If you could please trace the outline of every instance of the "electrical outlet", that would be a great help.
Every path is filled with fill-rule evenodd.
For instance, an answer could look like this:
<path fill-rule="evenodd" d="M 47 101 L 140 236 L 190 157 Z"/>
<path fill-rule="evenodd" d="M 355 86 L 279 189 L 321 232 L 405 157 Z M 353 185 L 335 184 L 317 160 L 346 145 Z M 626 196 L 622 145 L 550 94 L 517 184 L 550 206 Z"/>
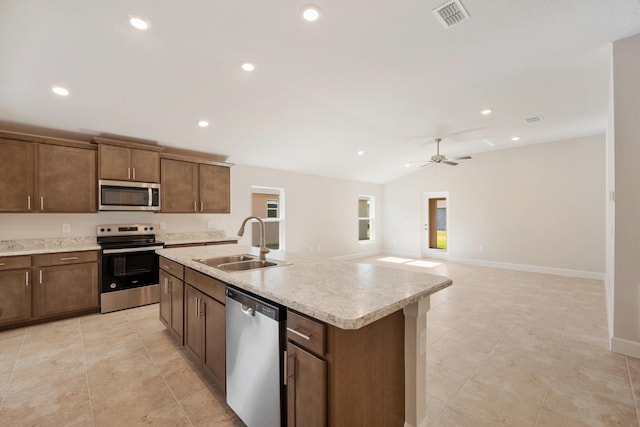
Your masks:
<path fill-rule="evenodd" d="M 482 244 L 479 248 L 480 253 L 481 252 L 485 252 L 483 251 L 485 250 L 483 245 Z"/>
<path fill-rule="evenodd" d="M 214 228 L 214 221 L 208 221 L 207 223 L 207 227 L 210 229 Z"/>
<path fill-rule="evenodd" d="M 71 231 L 71 224 L 69 223 L 66 223 L 62 224 L 62 232 L 65 233 L 70 233 Z"/>
<path fill-rule="evenodd" d="M 166 223 L 164 222 L 160 222 L 160 230 L 165 230 L 166 228 Z"/>

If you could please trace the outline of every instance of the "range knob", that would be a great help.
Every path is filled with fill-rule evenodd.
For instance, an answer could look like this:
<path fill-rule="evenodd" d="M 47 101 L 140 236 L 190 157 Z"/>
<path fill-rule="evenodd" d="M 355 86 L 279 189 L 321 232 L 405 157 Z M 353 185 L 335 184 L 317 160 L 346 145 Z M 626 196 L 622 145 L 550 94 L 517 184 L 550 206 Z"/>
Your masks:
<path fill-rule="evenodd" d="M 144 231 L 147 231 L 148 229 L 149 228 L 145 226 L 144 229 Z"/>
<path fill-rule="evenodd" d="M 154 227 L 152 226 L 148 228 L 150 229 L 148 230 L 154 230 Z"/>
<path fill-rule="evenodd" d="M 111 228 L 107 228 L 107 232 L 111 232 Z"/>
<path fill-rule="evenodd" d="M 102 228 L 101 227 L 100 232 L 104 232 L 105 230 L 106 229 Z"/>

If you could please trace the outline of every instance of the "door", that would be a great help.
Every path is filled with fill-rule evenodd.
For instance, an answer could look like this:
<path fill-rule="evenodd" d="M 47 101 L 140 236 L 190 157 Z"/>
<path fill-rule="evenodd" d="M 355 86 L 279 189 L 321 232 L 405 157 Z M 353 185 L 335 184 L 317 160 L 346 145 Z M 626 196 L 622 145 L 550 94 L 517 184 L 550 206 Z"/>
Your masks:
<path fill-rule="evenodd" d="M 213 374 L 223 392 L 225 389 L 225 374 L 226 370 L 225 339 L 226 330 L 225 317 L 225 306 L 219 302 L 209 297 L 204 296 L 205 304 L 205 341 L 204 364 L 207 369 Z"/>
<path fill-rule="evenodd" d="M 167 159 L 161 159 L 161 211 L 164 213 L 193 213 L 197 212 L 198 186 L 198 164 L 194 163 Z"/>
<path fill-rule="evenodd" d="M 449 235 L 448 219 L 449 217 L 449 201 L 448 192 L 436 192 L 432 193 L 425 193 L 423 199 L 423 208 L 422 216 L 423 220 L 422 245 L 422 255 L 426 257 L 432 257 L 441 258 L 446 255 L 448 249 Z"/>
<path fill-rule="evenodd" d="M 97 262 L 43 267 L 38 269 L 38 316 L 42 317 L 98 307 L 98 266 Z"/>
<path fill-rule="evenodd" d="M 44 144 L 40 144 L 39 153 L 39 196 L 38 207 L 44 212 L 97 212 L 96 196 L 97 192 L 96 185 L 96 151 L 93 150 Z"/>
<path fill-rule="evenodd" d="M 184 282 L 176 277 L 169 275 L 171 306 L 171 329 L 179 338 L 180 342 L 183 342 L 184 330 Z"/>
<path fill-rule="evenodd" d="M 201 314 L 202 306 L 204 302 L 202 298 L 204 295 L 189 285 L 186 285 L 184 294 L 185 296 L 185 326 L 184 337 L 185 345 L 193 354 L 198 360 L 202 361 L 204 350 L 204 322 Z"/>
<path fill-rule="evenodd" d="M 30 271 L 29 269 L 0 271 L 0 325 L 3 325 L 20 321 L 31 319 L 31 288 L 29 275 Z"/>
<path fill-rule="evenodd" d="M 159 307 L 159 316 L 161 321 L 166 327 L 170 327 L 171 323 L 171 285 L 169 280 L 170 276 L 169 274 L 162 270 L 160 270 L 159 273 L 160 290 Z"/>
<path fill-rule="evenodd" d="M 327 381 L 326 362 L 288 341 L 287 346 L 287 401 L 288 427 L 325 427 L 327 423 Z"/>
<path fill-rule="evenodd" d="M 0 139 L 0 156 L 4 163 L 0 169 L 0 212 L 25 212 L 33 210 L 34 202 L 34 144 L 28 142 Z"/>
<path fill-rule="evenodd" d="M 131 164 L 132 172 L 131 179 L 134 181 L 152 183 L 160 183 L 160 164 L 159 153 L 152 151 L 135 149 L 131 149 Z"/>
<path fill-rule="evenodd" d="M 213 165 L 199 164 L 199 190 L 200 206 L 199 211 L 209 213 L 230 213 L 230 168 Z"/>
<path fill-rule="evenodd" d="M 111 145 L 99 144 L 100 164 L 100 179 L 126 181 L 131 178 L 130 161 L 130 149 L 124 147 Z"/>

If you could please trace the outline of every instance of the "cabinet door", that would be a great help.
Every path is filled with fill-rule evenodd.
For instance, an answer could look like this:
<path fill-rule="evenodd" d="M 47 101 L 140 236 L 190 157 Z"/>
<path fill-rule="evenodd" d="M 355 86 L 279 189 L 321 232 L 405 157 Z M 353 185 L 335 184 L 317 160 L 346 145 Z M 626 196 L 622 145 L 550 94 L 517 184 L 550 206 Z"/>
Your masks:
<path fill-rule="evenodd" d="M 52 145 L 40 144 L 39 151 L 39 193 L 40 199 L 36 203 L 42 212 L 97 212 L 96 197 L 96 151 L 88 149 Z"/>
<path fill-rule="evenodd" d="M 319 358 L 309 353 L 288 341 L 287 346 L 287 397 L 288 427 L 327 427 L 327 382 L 326 361 Z"/>
<path fill-rule="evenodd" d="M 131 163 L 131 150 L 125 147 L 99 144 L 100 172 L 100 179 L 113 180 L 129 180 L 131 177 L 131 171 L 130 167 Z"/>
<path fill-rule="evenodd" d="M 32 210 L 34 201 L 34 144 L 28 142 L 0 139 L 0 158 L 2 158 L 2 167 L 0 167 L 0 212 L 27 212 Z"/>
<path fill-rule="evenodd" d="M 209 297 L 205 297 L 206 306 L 205 319 L 205 351 L 204 364 L 215 378 L 221 390 L 225 391 L 226 369 L 226 323 L 225 306 L 216 300 Z"/>
<path fill-rule="evenodd" d="M 131 164 L 132 172 L 131 179 L 134 181 L 143 182 L 160 183 L 160 161 L 158 152 L 135 149 L 131 149 Z"/>
<path fill-rule="evenodd" d="M 199 192 L 200 202 L 199 211 L 209 213 L 230 213 L 230 169 L 226 167 L 211 165 L 199 164 Z"/>
<path fill-rule="evenodd" d="M 171 293 L 169 279 L 170 275 L 165 272 L 164 270 L 160 270 L 159 273 L 160 294 L 159 303 L 159 317 L 161 322 L 169 329 L 171 322 Z"/>
<path fill-rule="evenodd" d="M 31 271 L 28 269 L 0 271 L 0 325 L 8 324 L 31 319 L 31 284 L 29 275 Z"/>
<path fill-rule="evenodd" d="M 184 293 L 185 301 L 185 324 L 184 337 L 185 345 L 194 355 L 198 360 L 202 361 L 204 352 L 204 320 L 202 313 L 204 303 L 203 296 L 205 295 L 186 284 Z"/>
<path fill-rule="evenodd" d="M 171 304 L 171 329 L 178 337 L 180 342 L 183 343 L 184 327 L 184 282 L 174 276 L 169 276 L 170 280 Z"/>
<path fill-rule="evenodd" d="M 38 275 L 36 279 L 38 284 L 37 289 L 37 313 L 39 317 L 43 317 L 99 307 L 98 300 L 98 263 L 86 263 L 41 267 L 36 270 Z"/>
<path fill-rule="evenodd" d="M 198 194 L 197 181 L 198 165 L 194 163 L 167 159 L 161 159 L 161 210 L 165 213 L 196 213 L 198 208 L 197 203 Z"/>

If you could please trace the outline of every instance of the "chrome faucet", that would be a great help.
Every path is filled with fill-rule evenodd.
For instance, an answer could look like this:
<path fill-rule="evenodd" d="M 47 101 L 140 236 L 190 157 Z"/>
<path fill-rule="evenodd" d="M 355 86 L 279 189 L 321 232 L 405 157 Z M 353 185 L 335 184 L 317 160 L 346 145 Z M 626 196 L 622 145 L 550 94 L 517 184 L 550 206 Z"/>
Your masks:
<path fill-rule="evenodd" d="M 267 248 L 265 242 L 266 241 L 265 236 L 265 226 L 263 220 L 255 216 L 249 216 L 243 220 L 242 224 L 237 234 L 240 238 L 244 235 L 244 231 L 246 223 L 250 220 L 255 220 L 259 223 L 260 229 L 260 254 L 259 259 L 264 261 L 266 258 L 266 254 L 270 252 L 270 249 Z"/>

